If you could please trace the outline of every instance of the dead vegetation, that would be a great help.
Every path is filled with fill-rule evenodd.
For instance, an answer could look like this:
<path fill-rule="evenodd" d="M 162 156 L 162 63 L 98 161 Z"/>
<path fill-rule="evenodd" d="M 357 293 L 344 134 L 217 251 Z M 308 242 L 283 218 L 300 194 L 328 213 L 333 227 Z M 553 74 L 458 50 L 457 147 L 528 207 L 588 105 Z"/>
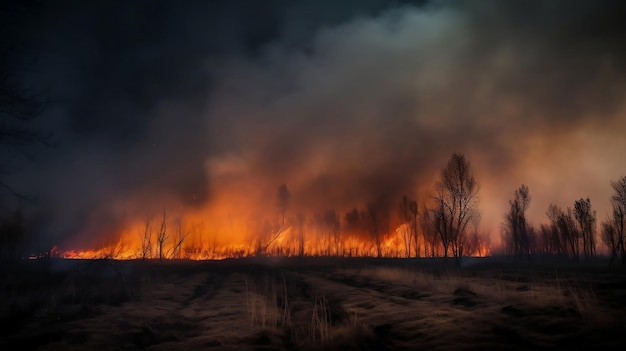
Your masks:
<path fill-rule="evenodd" d="M 251 259 L 204 262 L 115 261 L 109 260 L 77 261 L 58 260 L 25 262 L 3 267 L 1 313 L 3 328 L 0 335 L 0 348 L 5 349 L 79 350 L 88 349 L 293 349 L 306 350 L 443 349 L 512 348 L 517 349 L 614 346 L 624 342 L 625 324 L 626 271 L 605 266 L 556 264 L 489 262 L 459 269 L 443 260 L 327 259 L 306 258 L 285 260 Z"/>

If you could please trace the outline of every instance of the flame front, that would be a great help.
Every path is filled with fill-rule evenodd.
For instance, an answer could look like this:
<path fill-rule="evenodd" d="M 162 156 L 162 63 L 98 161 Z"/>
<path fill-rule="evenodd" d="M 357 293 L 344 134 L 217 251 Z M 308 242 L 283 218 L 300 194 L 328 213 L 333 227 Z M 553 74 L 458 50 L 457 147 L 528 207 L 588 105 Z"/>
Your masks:
<path fill-rule="evenodd" d="M 107 214 L 86 224 L 84 230 L 58 245 L 60 257 L 70 258 L 159 259 L 192 259 L 197 260 L 272 255 L 278 256 L 413 257 L 444 256 L 443 245 L 436 240 L 436 234 L 427 232 L 419 216 L 410 219 L 398 211 L 403 199 L 401 194 L 387 193 L 383 196 L 373 195 L 358 188 L 337 188 L 330 183 L 323 186 L 323 192 L 311 187 L 311 176 L 331 166 L 324 163 L 324 158 L 315 159 L 290 174 L 289 197 L 282 207 L 278 204 L 276 178 L 271 170 L 263 172 L 264 167 L 250 169 L 254 161 L 228 157 L 207 163 L 207 175 L 214 186 L 210 199 L 199 205 L 190 205 L 179 199 L 158 194 L 145 194 L 125 199 L 113 199 L 106 204 Z M 486 236 L 467 233 L 462 255 L 488 256 L 492 250 Z M 349 175 L 343 180 L 340 184 L 349 184 Z"/>
<path fill-rule="evenodd" d="M 249 226 L 238 226 L 232 223 L 227 227 L 212 228 L 197 222 L 182 223 L 179 218 L 169 220 L 167 218 L 135 223 L 110 236 L 116 240 L 109 240 L 94 248 L 62 251 L 56 250 L 53 254 L 59 257 L 71 259 L 86 259 L 109 258 L 121 260 L 138 259 L 175 259 L 208 260 L 257 256 L 327 256 L 350 257 L 426 257 L 443 256 L 443 246 L 437 241 L 427 240 L 425 234 L 418 231 L 417 235 L 411 231 L 409 222 L 401 224 L 394 230 L 379 234 L 377 239 L 369 230 L 355 231 L 331 231 L 319 222 L 312 221 L 299 227 L 294 225 L 272 226 L 267 221 L 259 227 Z M 468 244 L 464 254 L 470 256 L 487 256 L 491 254 L 491 247 L 488 242 L 482 238 L 467 239 Z M 164 232 L 159 232 L 164 219 L 166 228 Z"/>

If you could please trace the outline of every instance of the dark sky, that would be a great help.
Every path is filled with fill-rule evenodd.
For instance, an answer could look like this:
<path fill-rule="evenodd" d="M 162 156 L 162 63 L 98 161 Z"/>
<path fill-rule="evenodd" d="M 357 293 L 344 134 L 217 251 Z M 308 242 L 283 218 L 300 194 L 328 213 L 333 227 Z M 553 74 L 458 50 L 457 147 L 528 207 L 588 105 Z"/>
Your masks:
<path fill-rule="evenodd" d="M 624 104 L 626 92 L 626 4 L 622 1 L 295 1 L 65 1 L 4 4 L 2 34 L 6 43 L 19 43 L 15 74 L 26 89 L 49 101 L 41 115 L 27 126 L 41 132 L 55 147 L 25 145 L 18 154 L 3 151 L 4 182 L 35 200 L 27 203 L 3 194 L 4 207 L 23 206 L 43 224 L 39 235 L 51 242 L 96 237 L 164 208 L 204 219 L 213 225 L 212 235 L 220 235 L 220 221 L 225 217 L 246 221 L 249 216 L 275 211 L 274 195 L 278 185 L 286 182 L 293 194 L 293 209 L 312 212 L 333 208 L 342 211 L 374 201 L 392 202 L 407 193 L 425 203 L 437 174 L 454 151 L 466 154 L 480 183 L 484 230 L 497 236 L 509 197 L 524 182 L 533 196 L 529 218 L 536 224 L 546 221 L 545 212 L 551 202 L 570 207 L 576 199 L 589 196 L 602 221 L 609 211 L 610 181 L 626 175 L 626 112 Z"/>

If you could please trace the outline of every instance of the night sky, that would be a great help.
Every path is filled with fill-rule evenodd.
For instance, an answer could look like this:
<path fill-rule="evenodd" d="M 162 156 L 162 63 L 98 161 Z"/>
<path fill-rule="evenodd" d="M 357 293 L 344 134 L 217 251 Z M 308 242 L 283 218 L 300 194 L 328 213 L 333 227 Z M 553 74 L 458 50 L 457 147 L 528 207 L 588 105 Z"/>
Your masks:
<path fill-rule="evenodd" d="M 2 181 L 30 199 L 19 199 L 4 190 L 0 198 L 5 209 L 23 208 L 43 245 L 94 239 L 162 209 L 203 219 L 217 237 L 227 221 L 248 221 L 249 217 L 276 212 L 276 187 L 286 182 L 292 194 L 290 211 L 314 212 L 334 209 L 341 213 L 374 202 L 396 204 L 404 193 L 427 205 L 436 178 L 454 151 L 466 155 L 480 185 L 481 227 L 496 239 L 513 191 L 523 183 L 531 188 L 530 223 L 547 223 L 546 211 L 550 202 L 565 207 L 582 197 L 589 196 L 601 222 L 609 213 L 610 182 L 626 175 L 626 2 L 620 1 L 320 1 L 314 0 L 272 1 L 47 1 L 1 5 L 3 47 L 17 47 L 3 63 L 26 91 L 46 103 L 39 117 L 22 125 L 39 133 L 46 141 L 2 146 Z M 16 122 L 3 114 L 4 126 Z"/>

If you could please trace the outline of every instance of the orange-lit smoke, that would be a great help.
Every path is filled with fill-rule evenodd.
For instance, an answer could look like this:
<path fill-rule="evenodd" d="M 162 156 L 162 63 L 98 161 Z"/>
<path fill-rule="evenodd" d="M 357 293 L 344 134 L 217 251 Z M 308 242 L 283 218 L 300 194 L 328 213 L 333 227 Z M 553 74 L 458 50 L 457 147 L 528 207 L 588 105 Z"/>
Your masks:
<path fill-rule="evenodd" d="M 623 156 L 626 149 L 624 90 L 621 45 L 596 45 L 611 38 L 594 21 L 583 22 L 589 9 L 605 15 L 605 7 L 586 5 L 553 19 L 551 7 L 531 7 L 529 14 L 510 4 L 443 3 L 432 7 L 402 7 L 368 17 L 352 16 L 343 23 L 317 29 L 301 49 L 276 40 L 252 57 L 220 57 L 208 72 L 211 89 L 188 97 L 189 86 L 173 96 L 157 94 L 144 116 L 120 103 L 109 110 L 93 105 L 107 123 L 112 116 L 134 116 L 142 128 L 129 145 L 117 142 L 81 144 L 80 151 L 50 162 L 53 178 L 44 183 L 38 170 L 30 183 L 45 186 L 42 197 L 49 205 L 53 223 L 41 230 L 40 238 L 54 241 L 66 256 L 157 257 L 155 243 L 162 215 L 166 211 L 167 235 L 163 251 L 165 257 L 216 258 L 261 254 L 298 255 L 303 247 L 306 255 L 408 256 L 398 208 L 403 194 L 418 200 L 420 211 L 427 203 L 437 174 L 454 151 L 467 155 L 481 189 L 479 193 L 482 222 L 476 233 L 468 233 L 464 254 L 489 254 L 489 235 L 496 247 L 508 201 L 521 183 L 529 186 L 532 198 L 527 217 L 534 227 L 547 222 L 545 212 L 551 202 L 565 207 L 582 197 L 590 197 L 601 221 L 610 211 L 610 182 L 626 174 Z M 389 223 L 375 233 L 366 225 L 350 226 L 345 217 L 350 210 L 365 211 L 370 203 L 382 208 Z M 431 247 L 420 229 L 410 248 L 420 247 L 419 256 L 442 255 L 441 247 Z M 276 199 L 277 186 L 286 183 L 292 195 L 285 213 L 285 226 Z M 519 30 L 520 18 L 527 20 L 532 12 L 547 21 Z M 323 220 L 330 210 L 339 218 L 339 234 L 335 234 Z M 147 250 L 141 233 L 149 217 L 151 225 L 150 245 Z M 191 73 L 185 65 L 169 67 L 164 70 L 181 69 L 180 82 L 185 82 Z M 579 32 L 581 27 L 590 35 L 562 35 Z M 123 69 L 123 84 L 130 69 Z"/>
<path fill-rule="evenodd" d="M 90 241 L 59 248 L 58 256 L 66 258 L 162 259 L 218 259 L 259 255 L 286 256 L 339 256 L 348 257 L 367 256 L 406 257 L 444 255 L 441 246 L 431 247 L 426 241 L 419 225 L 415 226 L 401 219 L 400 210 L 401 198 L 379 203 L 376 214 L 386 225 L 373 228 L 365 204 L 356 203 L 352 206 L 338 204 L 334 209 L 316 208 L 314 198 L 304 202 L 298 196 L 298 187 L 290 188 L 291 194 L 283 218 L 282 208 L 277 205 L 277 187 L 255 183 L 246 177 L 243 183 L 231 174 L 230 181 L 224 181 L 211 202 L 200 208 L 187 208 L 179 205 L 172 208 L 153 206 L 149 213 L 137 211 L 137 216 L 128 220 L 117 228 L 107 233 L 102 233 Z M 488 240 L 468 233 L 468 242 L 465 255 L 485 256 L 491 254 Z M 348 223 L 347 213 L 356 209 L 358 223 Z"/>

